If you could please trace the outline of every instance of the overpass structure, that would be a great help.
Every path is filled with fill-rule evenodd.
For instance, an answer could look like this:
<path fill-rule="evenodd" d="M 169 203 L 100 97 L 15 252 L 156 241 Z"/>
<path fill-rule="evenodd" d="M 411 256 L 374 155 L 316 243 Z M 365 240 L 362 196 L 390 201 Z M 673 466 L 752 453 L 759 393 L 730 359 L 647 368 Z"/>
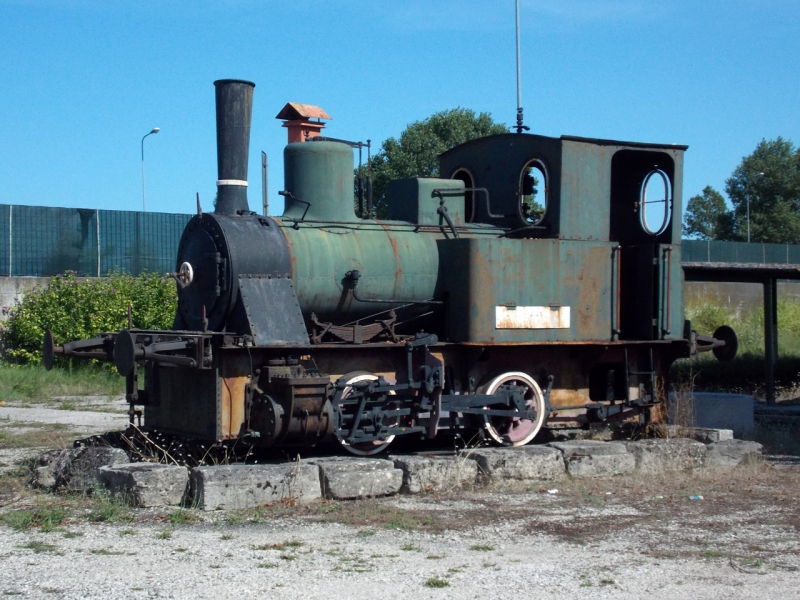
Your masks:
<path fill-rule="evenodd" d="M 682 264 L 686 281 L 759 283 L 763 285 L 764 332 L 765 350 L 765 394 L 768 405 L 775 402 L 774 370 L 777 357 L 777 280 L 800 280 L 800 245 L 691 240 L 682 240 Z"/>

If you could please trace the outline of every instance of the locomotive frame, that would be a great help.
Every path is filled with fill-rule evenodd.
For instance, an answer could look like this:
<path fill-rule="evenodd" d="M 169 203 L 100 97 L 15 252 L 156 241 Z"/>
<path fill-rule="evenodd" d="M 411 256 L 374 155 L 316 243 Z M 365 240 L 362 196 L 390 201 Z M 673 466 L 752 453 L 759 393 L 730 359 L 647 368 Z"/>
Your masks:
<path fill-rule="evenodd" d="M 248 443 L 257 446 L 310 446 L 335 438 L 352 454 L 369 455 L 383 451 L 397 436 L 478 435 L 503 446 L 529 444 L 543 428 L 585 427 L 594 422 L 635 420 L 646 425 L 665 419 L 667 373 L 673 360 L 713 348 L 719 356 L 735 345 L 735 336 L 699 337 L 684 318 L 679 226 L 684 146 L 633 143 L 572 137 L 551 138 L 521 133 L 495 135 L 465 143 L 440 155 L 441 179 L 414 178 L 389 184 L 389 220 L 379 221 L 354 215 L 352 145 L 320 137 L 290 144 L 285 149 L 285 209 L 281 218 L 259 216 L 247 207 L 247 162 L 254 83 L 237 80 L 215 81 L 217 99 L 218 197 L 214 213 L 197 212 L 184 231 L 173 276 L 178 284 L 179 305 L 173 331 L 126 330 L 56 345 L 49 331 L 44 335 L 44 364 L 50 369 L 57 355 L 113 362 L 125 379 L 130 418 L 151 429 L 199 440 Z M 645 214 L 650 180 L 664 183 L 664 222 L 651 229 Z M 545 211 L 537 221 L 525 213 L 523 199 L 532 196 L 531 168 L 542 177 Z"/>

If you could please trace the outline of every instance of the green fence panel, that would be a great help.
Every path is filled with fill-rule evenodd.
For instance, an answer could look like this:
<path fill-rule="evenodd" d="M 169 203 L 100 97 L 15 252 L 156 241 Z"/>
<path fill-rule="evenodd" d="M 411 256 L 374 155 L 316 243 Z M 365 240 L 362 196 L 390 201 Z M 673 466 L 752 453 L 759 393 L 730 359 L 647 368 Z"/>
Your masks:
<path fill-rule="evenodd" d="M 0 205 L 0 276 L 51 276 L 71 270 L 82 276 L 106 275 L 109 270 L 117 270 L 137 275 L 144 271 L 165 272 L 175 270 L 174 262 L 181 234 L 191 215 L 86 209 L 75 209 L 13 205 Z"/>
<path fill-rule="evenodd" d="M 684 239 L 682 243 L 682 261 L 687 262 L 713 262 L 787 264 L 800 264 L 800 245 L 788 244 L 770 244 L 723 241 L 694 240 Z"/>
<path fill-rule="evenodd" d="M 788 244 L 763 244 L 764 248 L 764 262 L 769 263 L 777 263 L 784 264 L 788 263 Z"/>
<path fill-rule="evenodd" d="M 707 262 L 709 259 L 709 242 L 704 240 L 682 240 L 681 249 L 682 260 L 685 262 Z"/>

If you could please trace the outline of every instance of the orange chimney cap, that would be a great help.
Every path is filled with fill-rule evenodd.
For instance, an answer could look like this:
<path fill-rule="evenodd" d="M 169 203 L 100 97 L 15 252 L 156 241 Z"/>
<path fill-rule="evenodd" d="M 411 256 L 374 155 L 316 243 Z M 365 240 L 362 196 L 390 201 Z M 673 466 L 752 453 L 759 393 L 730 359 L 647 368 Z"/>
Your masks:
<path fill-rule="evenodd" d="M 276 117 L 276 119 L 293 120 L 308 118 L 332 119 L 322 108 L 313 105 L 289 102 L 283 108 Z"/>

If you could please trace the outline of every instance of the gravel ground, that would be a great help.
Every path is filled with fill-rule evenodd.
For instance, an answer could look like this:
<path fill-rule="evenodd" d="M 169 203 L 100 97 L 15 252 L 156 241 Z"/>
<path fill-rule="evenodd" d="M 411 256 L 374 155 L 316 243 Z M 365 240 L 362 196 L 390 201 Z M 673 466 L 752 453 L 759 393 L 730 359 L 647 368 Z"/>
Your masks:
<path fill-rule="evenodd" d="M 0 406 L 0 421 L 30 423 L 61 424 L 87 432 L 100 432 L 124 429 L 128 423 L 128 415 L 95 411 L 64 410 L 34 406 L 26 407 Z"/>
<path fill-rule="evenodd" d="M 0 594 L 36 598 L 257 598 L 378 598 L 610 598 L 800 598 L 800 466 L 787 462 L 721 472 L 708 471 L 563 482 L 525 491 L 478 490 L 443 496 L 399 496 L 352 502 L 324 502 L 305 507 L 277 506 L 241 513 L 125 509 L 101 523 L 96 520 L 103 500 L 42 494 L 20 487 L 21 478 L 0 497 L 0 519 L 19 511 L 63 509 L 67 518 L 49 533 L 40 527 L 17 530 L 0 523 Z M 104 429 L 110 414 L 32 408 L 3 417 L 29 423 L 68 423 L 71 427 Z M 31 449 L 6 450 L 3 459 L 11 462 Z"/>
<path fill-rule="evenodd" d="M 532 506 L 525 509 L 531 495 L 502 496 L 507 506 L 509 497 L 517 512 L 510 518 L 494 516 L 491 523 L 439 531 L 413 531 L 316 521 L 296 516 L 283 516 L 245 525 L 204 523 L 176 526 L 163 522 L 110 525 L 69 522 L 61 532 L 15 532 L 5 529 L 0 540 L 0 591 L 9 596 L 70 598 L 256 598 L 268 593 L 275 598 L 495 598 L 552 596 L 568 598 L 800 598 L 799 547 L 797 535 L 775 535 L 775 528 L 743 525 L 748 519 L 738 515 L 727 532 L 710 533 L 696 523 L 666 522 L 660 529 L 629 527 L 596 538 L 567 541 L 552 533 L 552 526 L 574 520 L 578 514 L 608 521 L 641 517 L 637 508 L 615 504 L 607 507 L 559 510 L 560 501 L 535 495 Z M 399 504 L 459 512 L 464 501 L 400 499 Z M 779 558 L 766 561 L 753 559 L 752 539 L 779 552 Z"/>

